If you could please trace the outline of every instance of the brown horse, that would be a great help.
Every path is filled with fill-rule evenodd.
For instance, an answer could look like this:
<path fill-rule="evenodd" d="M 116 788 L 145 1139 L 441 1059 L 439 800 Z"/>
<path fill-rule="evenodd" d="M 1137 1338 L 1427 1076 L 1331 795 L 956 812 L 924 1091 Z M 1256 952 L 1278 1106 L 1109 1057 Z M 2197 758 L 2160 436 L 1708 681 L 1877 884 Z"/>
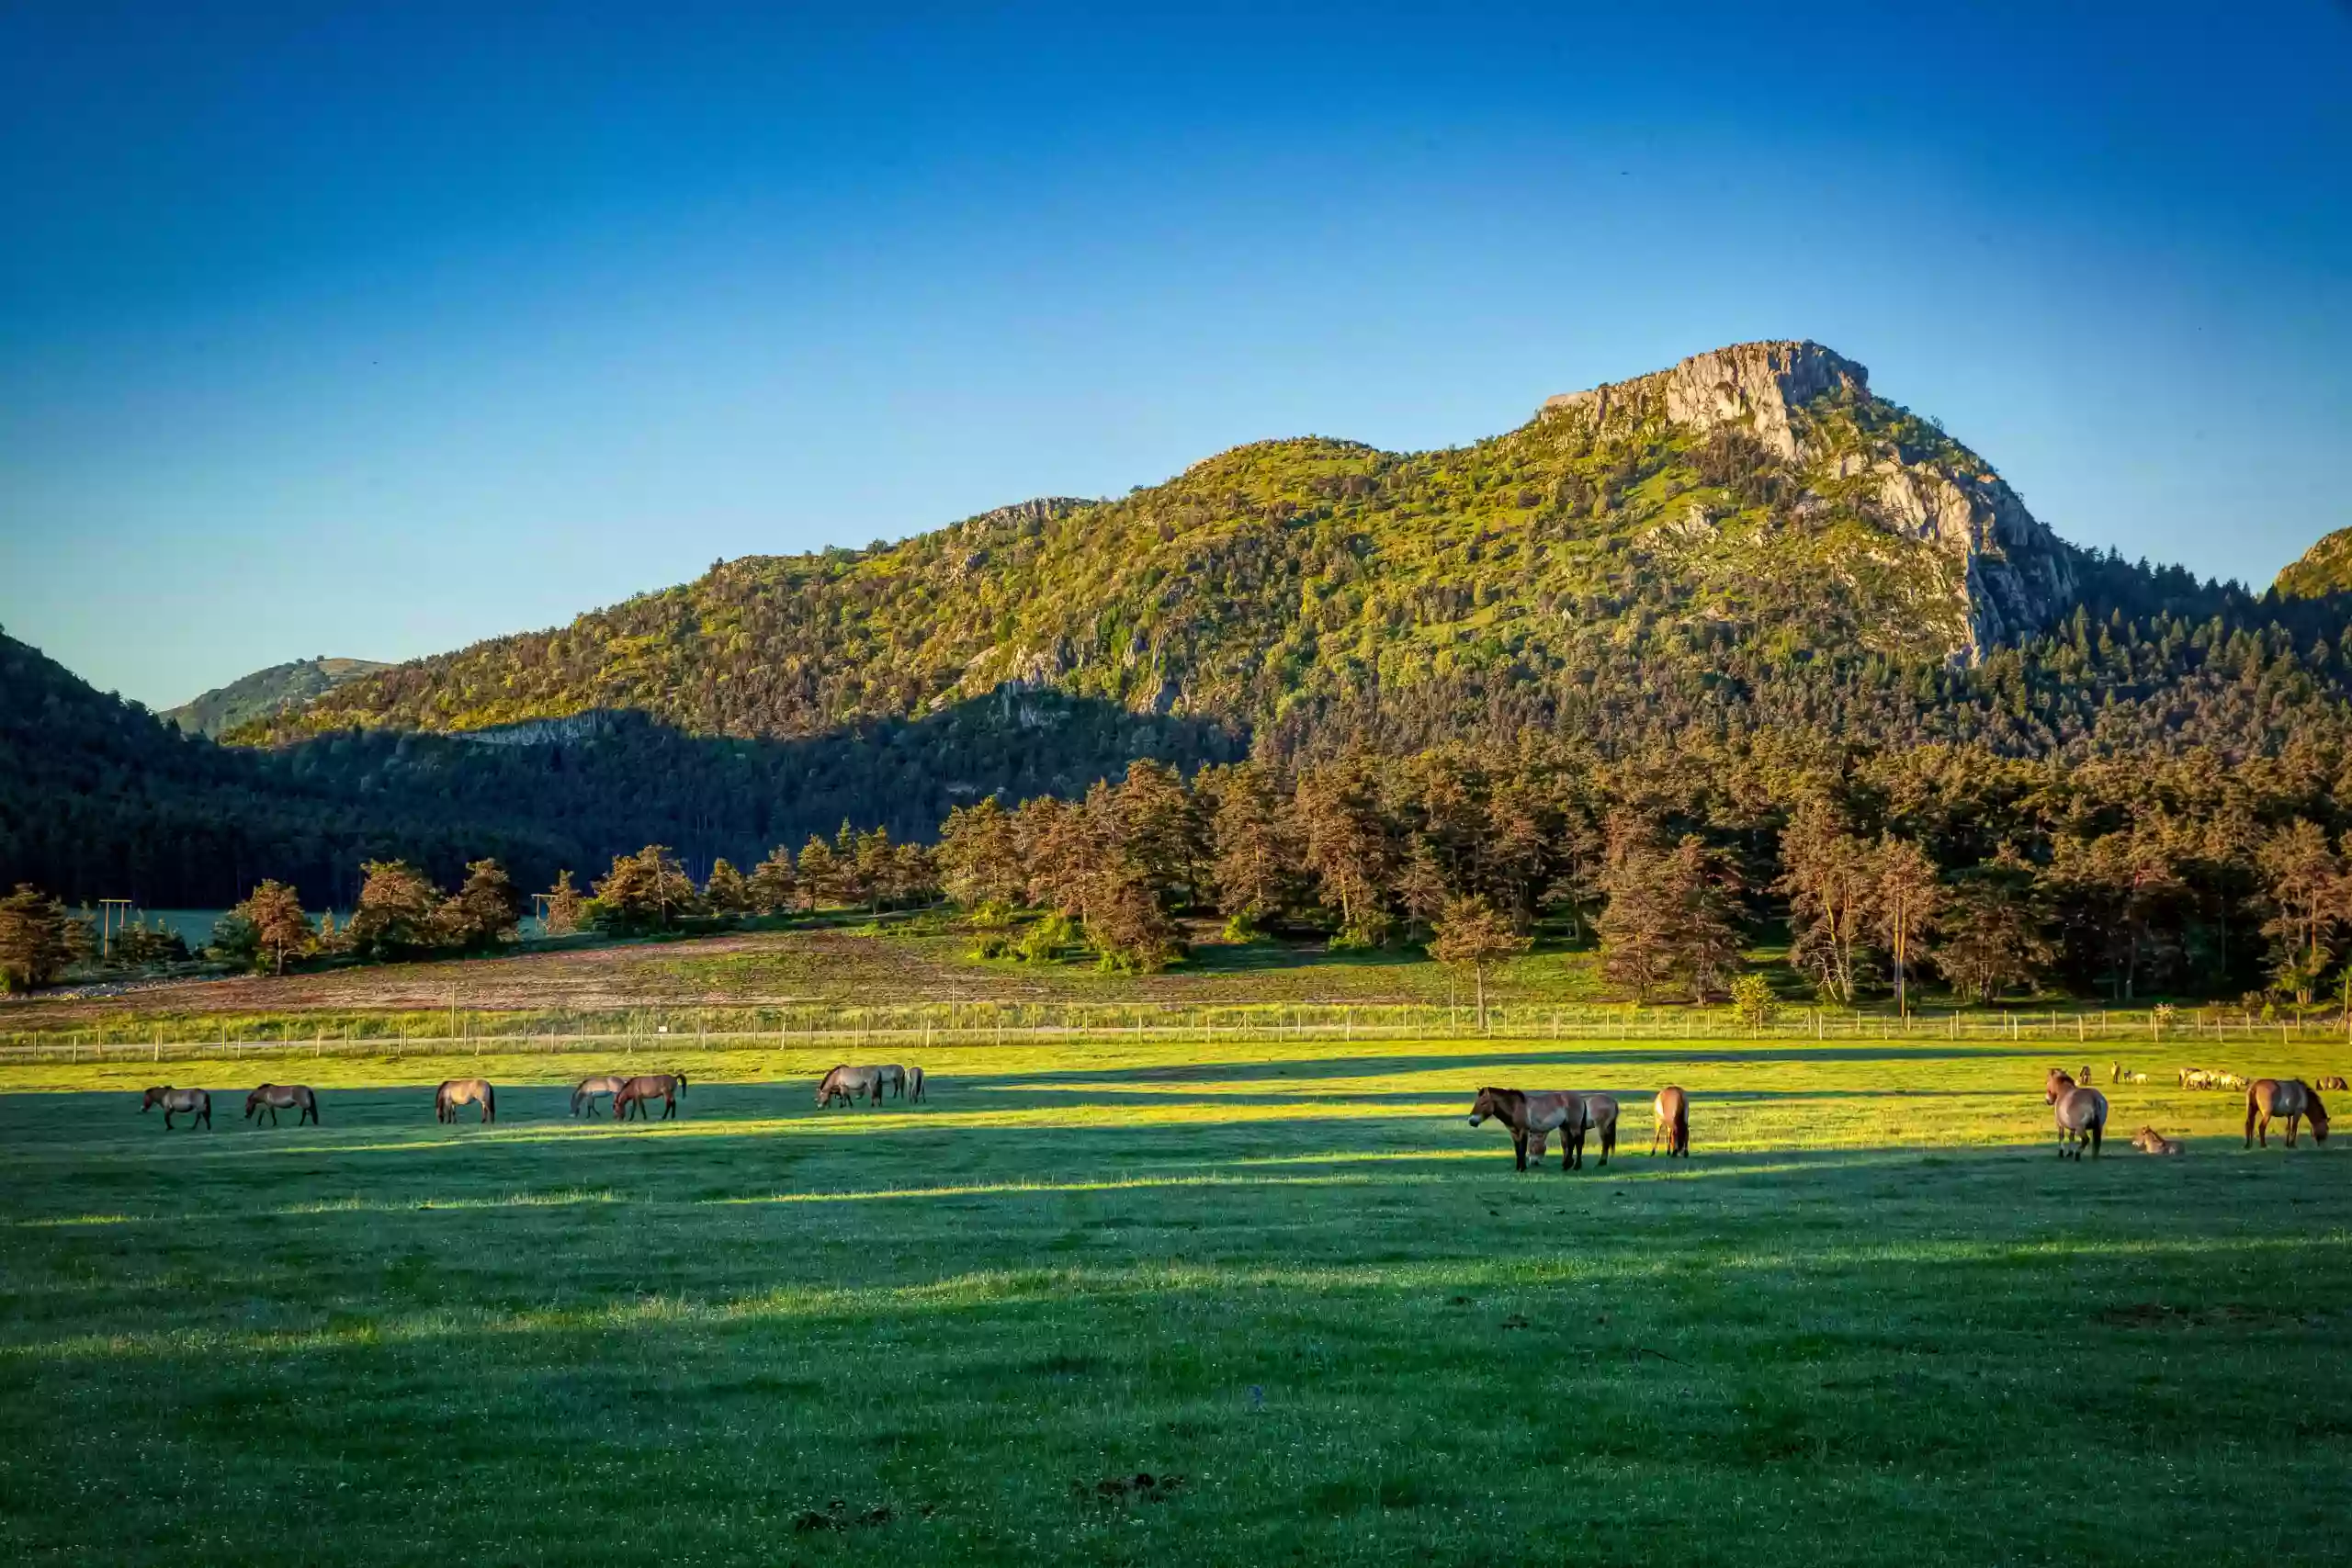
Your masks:
<path fill-rule="evenodd" d="M 436 1121 L 445 1123 L 455 1122 L 458 1109 L 466 1103 L 478 1103 L 481 1108 L 481 1123 L 493 1122 L 496 1117 L 494 1089 L 487 1080 L 480 1078 L 444 1081 L 436 1089 Z"/>
<path fill-rule="evenodd" d="M 2286 1121 L 2285 1141 L 2287 1147 L 2296 1147 L 2299 1121 L 2307 1119 L 2314 1140 L 2324 1145 L 2329 1134 L 2328 1114 L 2317 1093 L 2298 1079 L 2281 1081 L 2267 1078 L 2256 1080 L 2246 1088 L 2245 1147 L 2252 1147 L 2258 1134 L 2267 1148 L 2268 1125 L 2275 1115 Z"/>
<path fill-rule="evenodd" d="M 2168 1138 L 2151 1126 L 2144 1126 L 2132 1136 L 2132 1146 L 2146 1154 L 2164 1156 L 2181 1155 L 2184 1146 L 2179 1141 Z"/>
<path fill-rule="evenodd" d="M 2071 1156 L 2079 1163 L 2086 1142 L 2093 1158 L 2098 1156 L 2108 1113 L 2107 1099 L 2095 1089 L 2078 1086 L 2073 1077 L 2061 1069 L 2050 1069 L 2046 1082 L 2045 1103 L 2055 1108 L 2054 1118 L 2060 1136 L 2060 1158 Z"/>
<path fill-rule="evenodd" d="M 574 1116 L 582 1115 L 583 1108 L 591 1117 L 597 1113 L 596 1097 L 617 1095 L 628 1079 L 615 1075 L 598 1075 L 585 1078 L 576 1085 L 571 1097 L 571 1111 Z"/>
<path fill-rule="evenodd" d="M 175 1114 L 190 1114 L 192 1128 L 199 1119 L 209 1131 L 211 1126 L 211 1106 L 209 1092 L 198 1089 L 177 1089 L 171 1086 L 147 1088 L 142 1102 L 141 1114 L 160 1105 L 165 1111 L 164 1126 L 171 1131 Z"/>
<path fill-rule="evenodd" d="M 1654 1101 L 1654 1134 L 1651 1154 L 1655 1156 L 1661 1137 L 1666 1141 L 1668 1158 L 1677 1156 L 1689 1158 L 1688 1096 L 1679 1087 L 1669 1086 L 1658 1093 Z"/>
<path fill-rule="evenodd" d="M 673 1075 L 642 1075 L 630 1077 L 622 1084 L 613 1099 L 615 1120 L 625 1120 L 632 1109 L 641 1119 L 647 1115 L 646 1105 L 657 1098 L 664 1102 L 664 1121 L 674 1115 L 676 1098 L 685 1092 L 687 1086 L 685 1074 Z"/>
<path fill-rule="evenodd" d="M 273 1126 L 278 1125 L 278 1112 L 284 1109 L 299 1109 L 298 1126 L 305 1121 L 315 1124 L 320 1121 L 315 1092 L 309 1086 L 296 1085 L 282 1086 L 265 1083 L 249 1093 L 245 1111 L 245 1120 L 255 1120 L 258 1111 L 268 1110 Z"/>
<path fill-rule="evenodd" d="M 2347 1084 L 2344 1076 L 2322 1076 L 2317 1081 L 2315 1086 L 2318 1089 L 2332 1091 L 2343 1091 L 2347 1089 Z"/>
<path fill-rule="evenodd" d="M 1577 1093 L 1557 1091 L 1527 1091 L 1489 1086 L 1479 1090 L 1468 1122 L 1475 1128 L 1489 1118 L 1503 1121 L 1512 1133 L 1517 1170 L 1528 1169 L 1530 1138 L 1559 1130 L 1563 1139 L 1562 1171 L 1580 1168 L 1585 1131 L 1586 1097 Z"/>

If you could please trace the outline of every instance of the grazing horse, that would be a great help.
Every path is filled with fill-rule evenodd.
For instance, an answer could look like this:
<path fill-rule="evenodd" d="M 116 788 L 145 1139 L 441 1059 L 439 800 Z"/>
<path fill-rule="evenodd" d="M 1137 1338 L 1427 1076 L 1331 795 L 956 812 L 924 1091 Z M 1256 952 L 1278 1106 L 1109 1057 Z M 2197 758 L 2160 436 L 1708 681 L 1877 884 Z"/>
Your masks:
<path fill-rule="evenodd" d="M 2108 1112 L 2107 1100 L 2095 1089 L 2078 1086 L 2073 1077 L 2061 1069 L 2051 1069 L 2046 1082 L 2045 1103 L 2055 1108 L 2054 1119 L 2060 1136 L 2060 1158 L 2067 1157 L 2069 1151 L 2078 1163 L 2086 1142 L 2093 1158 L 2098 1156 Z"/>
<path fill-rule="evenodd" d="M 2323 1076 L 2318 1079 L 2315 1087 L 2321 1090 L 2338 1091 L 2347 1090 L 2347 1084 L 2344 1076 Z"/>
<path fill-rule="evenodd" d="M 919 1066 L 909 1066 L 906 1070 L 907 1075 L 908 1099 L 911 1101 L 921 1101 L 926 1099 L 924 1070 Z"/>
<path fill-rule="evenodd" d="M 1585 1134 L 1597 1134 L 1601 1141 L 1601 1164 L 1609 1164 L 1609 1156 L 1616 1152 L 1616 1096 L 1585 1096 Z M 1539 1126 L 1526 1136 L 1526 1156 L 1541 1167 L 1544 1150 L 1553 1146 L 1553 1137 Z M 1578 1135 L 1575 1164 L 1584 1165 L 1583 1135 Z"/>
<path fill-rule="evenodd" d="M 1585 1131 L 1586 1097 L 1577 1093 L 1557 1091 L 1529 1091 L 1488 1086 L 1479 1090 L 1468 1122 L 1475 1128 L 1490 1117 L 1505 1122 L 1512 1133 L 1517 1170 L 1527 1170 L 1531 1137 L 1558 1130 L 1563 1136 L 1562 1171 L 1580 1168 Z"/>
<path fill-rule="evenodd" d="M 656 1098 L 664 1101 L 663 1120 L 670 1119 L 674 1113 L 676 1098 L 685 1092 L 687 1086 L 685 1074 L 673 1075 L 642 1075 L 630 1077 L 623 1083 L 613 1097 L 614 1119 L 624 1120 L 632 1109 L 641 1119 L 647 1115 L 646 1104 Z"/>
<path fill-rule="evenodd" d="M 582 1113 L 583 1106 L 587 1114 L 593 1117 L 597 1112 L 596 1099 L 600 1095 L 614 1096 L 618 1094 L 627 1079 L 615 1075 L 600 1075 L 584 1078 L 573 1089 L 571 1099 L 571 1112 L 575 1117 Z"/>
<path fill-rule="evenodd" d="M 268 1110 L 273 1127 L 278 1124 L 278 1112 L 284 1109 L 299 1109 L 298 1127 L 306 1120 L 314 1124 L 320 1121 L 315 1092 L 309 1086 L 296 1085 L 282 1086 L 265 1083 L 249 1093 L 245 1111 L 245 1120 L 254 1121 L 260 1110 Z"/>
<path fill-rule="evenodd" d="M 2132 1146 L 2146 1154 L 2164 1156 L 2178 1155 L 2183 1152 L 2183 1145 L 2179 1141 L 2168 1138 L 2151 1126 L 2144 1126 L 2132 1136 Z"/>
<path fill-rule="evenodd" d="M 1669 1086 L 1658 1093 L 1654 1101 L 1654 1134 L 1651 1154 L 1655 1156 L 1660 1138 L 1666 1140 L 1668 1156 L 1689 1157 L 1688 1095 L 1681 1088 Z"/>
<path fill-rule="evenodd" d="M 844 1103 L 854 1103 L 861 1093 L 867 1098 L 869 1108 L 877 1105 L 880 1098 L 880 1076 L 883 1069 L 872 1066 L 857 1066 L 841 1065 L 831 1070 L 821 1081 L 817 1092 L 816 1102 L 819 1108 L 827 1108 L 837 1096 Z"/>
<path fill-rule="evenodd" d="M 198 1089 L 177 1089 L 167 1085 L 146 1089 L 141 1114 L 159 1105 L 165 1111 L 164 1125 L 168 1131 L 172 1129 L 175 1114 L 190 1114 L 192 1128 L 199 1119 L 209 1131 L 211 1125 L 211 1106 L 209 1092 Z"/>
<path fill-rule="evenodd" d="M 1585 1096 L 1586 1125 L 1600 1138 L 1600 1165 L 1605 1168 L 1616 1144 L 1620 1110 L 1616 1098 L 1605 1093 L 1592 1093 Z"/>
<path fill-rule="evenodd" d="M 899 1065 L 882 1065 L 876 1067 L 876 1077 L 875 1093 L 879 1097 L 887 1089 L 900 1098 L 904 1098 L 908 1088 L 906 1067 Z"/>
<path fill-rule="evenodd" d="M 458 1109 L 466 1103 L 477 1103 L 481 1107 L 481 1122 L 493 1122 L 496 1117 L 494 1089 L 487 1080 L 480 1078 L 446 1080 L 437 1089 L 435 1100 L 436 1121 L 446 1123 L 456 1122 Z"/>
<path fill-rule="evenodd" d="M 2274 1115 L 2286 1121 L 2285 1144 L 2290 1148 L 2296 1146 L 2299 1120 L 2308 1119 L 2312 1138 L 2324 1145 L 2328 1135 L 2329 1124 L 2327 1112 L 2318 1095 L 2300 1079 L 2277 1080 L 2266 1078 L 2254 1081 L 2247 1089 L 2245 1128 L 2245 1147 L 2252 1147 L 2258 1134 L 2264 1146 L 2267 1147 L 2267 1130 Z"/>

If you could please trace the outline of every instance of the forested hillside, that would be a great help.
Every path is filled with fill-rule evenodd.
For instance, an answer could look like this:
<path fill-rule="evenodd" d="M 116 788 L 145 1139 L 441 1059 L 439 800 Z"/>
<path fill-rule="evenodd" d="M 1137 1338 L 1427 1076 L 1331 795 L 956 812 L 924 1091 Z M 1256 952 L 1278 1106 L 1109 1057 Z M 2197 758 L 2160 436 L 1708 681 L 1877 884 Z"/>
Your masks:
<path fill-rule="evenodd" d="M 124 896 L 153 908 L 225 908 L 266 876 L 296 885 L 313 904 L 349 907 L 366 858 L 404 857 L 453 882 L 471 859 L 493 854 L 536 888 L 567 867 L 585 871 L 650 841 L 674 846 L 699 870 L 720 855 L 749 863 L 774 843 L 834 830 L 845 818 L 913 839 L 929 835 L 952 806 L 996 791 L 1071 793 L 1140 755 L 1188 766 L 1239 756 L 1243 742 L 1219 728 L 1046 694 L 960 705 L 921 720 L 881 723 L 787 743 L 696 739 L 637 715 L 599 716 L 560 739 L 520 746 L 379 731 L 338 733 L 282 749 L 223 748 L 92 688 L 32 649 L 0 635 L 0 889 L 24 880 L 74 900 Z"/>
<path fill-rule="evenodd" d="M 188 739 L 12 643 L 0 705 L 0 883 L 25 877 L 68 897 L 130 896 L 152 905 L 226 905 L 265 874 L 297 884 L 315 904 L 347 901 L 362 858 L 397 852 L 453 881 L 471 857 L 498 854 L 527 886 L 661 842 L 695 870 L 854 822 L 925 839 L 951 808 L 989 795 L 1077 795 L 1140 757 L 1190 768 L 1253 756 L 1283 776 L 1335 761 L 1455 749 L 1493 759 L 1540 750 L 1568 770 L 1702 766 L 1711 797 L 1743 798 L 1757 757 L 1804 755 L 1808 773 L 1840 776 L 1917 748 L 2049 767 L 2155 769 L 2190 754 L 2225 786 L 2240 769 L 2292 756 L 2298 777 L 2334 777 L 2347 735 L 2346 598 L 2262 595 L 2072 548 L 2041 525 L 1984 461 L 1928 421 L 1871 394 L 1862 368 L 1809 343 L 1719 350 L 1638 380 L 1554 400 L 1517 431 L 1465 448 L 1403 455 L 1312 437 L 1238 447 L 1115 502 L 1031 502 L 877 549 L 725 562 L 699 581 L 533 633 L 375 672 L 247 726 L 230 749 Z"/>

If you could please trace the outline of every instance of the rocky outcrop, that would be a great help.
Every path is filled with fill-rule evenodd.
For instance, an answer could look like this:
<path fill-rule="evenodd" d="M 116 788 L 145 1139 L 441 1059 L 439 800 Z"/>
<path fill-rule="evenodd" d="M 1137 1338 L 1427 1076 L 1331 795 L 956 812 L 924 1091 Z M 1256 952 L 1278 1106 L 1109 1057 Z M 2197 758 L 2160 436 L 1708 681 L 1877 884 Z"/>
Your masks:
<path fill-rule="evenodd" d="M 1926 451 L 1907 451 L 1903 441 L 1877 433 L 1916 423 L 1870 392 L 1866 367 L 1809 340 L 1742 344 L 1691 356 L 1665 371 L 1548 400 L 1538 416 L 1599 440 L 1654 423 L 1699 434 L 1728 426 L 1746 434 L 1803 481 L 1807 491 L 1793 509 L 1800 513 L 1846 506 L 1891 533 L 1928 544 L 1945 558 L 1943 573 L 1965 601 L 1961 622 L 1968 630 L 1951 656 L 1973 662 L 1993 644 L 2027 635 L 2071 610 L 2078 592 L 2074 552 L 2029 513 L 2016 493 L 1973 454 L 1936 432 Z"/>
<path fill-rule="evenodd" d="M 1762 446 L 1785 460 L 1800 457 L 1800 443 L 1791 415 L 1792 408 L 1836 390 L 1868 395 L 1867 368 L 1810 341 L 1740 344 L 1688 357 L 1670 368 L 1622 382 L 1548 399 L 1542 411 L 1544 418 L 1589 421 L 1599 430 L 1624 427 L 1655 417 L 1682 428 L 1702 431 L 1726 424 L 1744 427 Z"/>
<path fill-rule="evenodd" d="M 2352 592 L 2352 526 L 2331 533 L 2315 543 L 2303 556 L 2280 571 L 2274 583 L 2274 592 L 2283 597 L 2320 597 Z"/>

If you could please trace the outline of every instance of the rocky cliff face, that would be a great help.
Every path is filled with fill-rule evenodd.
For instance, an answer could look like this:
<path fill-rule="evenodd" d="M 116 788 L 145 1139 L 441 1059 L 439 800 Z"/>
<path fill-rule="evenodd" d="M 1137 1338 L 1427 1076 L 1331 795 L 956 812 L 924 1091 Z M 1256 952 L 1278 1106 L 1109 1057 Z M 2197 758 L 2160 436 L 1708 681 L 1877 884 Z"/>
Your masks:
<path fill-rule="evenodd" d="M 1871 394 L 1866 367 L 1809 340 L 1737 344 L 1692 356 L 1664 371 L 1546 400 L 1539 417 L 1600 439 L 1634 434 L 1647 426 L 1696 434 L 1735 431 L 1780 461 L 1804 488 L 1792 509 L 1799 516 L 1845 505 L 1889 534 L 1926 543 L 1941 558 L 1930 564 L 1957 613 L 1954 657 L 1973 661 L 1990 646 L 2046 626 L 2073 606 L 2077 589 L 2074 552 L 2034 517 L 1987 463 L 1932 425 Z"/>

